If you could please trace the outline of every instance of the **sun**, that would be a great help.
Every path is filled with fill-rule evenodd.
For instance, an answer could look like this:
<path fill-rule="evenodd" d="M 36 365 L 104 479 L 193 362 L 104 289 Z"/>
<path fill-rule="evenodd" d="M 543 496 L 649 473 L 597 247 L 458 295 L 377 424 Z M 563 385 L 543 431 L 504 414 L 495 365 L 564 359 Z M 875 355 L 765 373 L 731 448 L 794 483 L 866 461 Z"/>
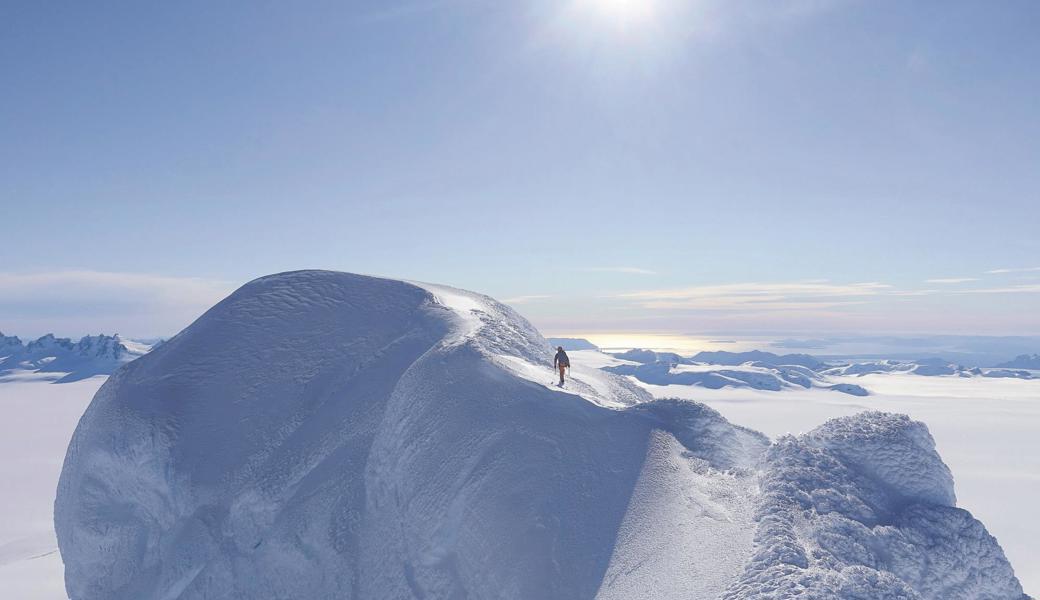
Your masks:
<path fill-rule="evenodd" d="M 658 0 L 579 0 L 580 5 L 584 12 L 622 28 L 628 28 L 645 24 L 653 19 L 657 10 Z"/>

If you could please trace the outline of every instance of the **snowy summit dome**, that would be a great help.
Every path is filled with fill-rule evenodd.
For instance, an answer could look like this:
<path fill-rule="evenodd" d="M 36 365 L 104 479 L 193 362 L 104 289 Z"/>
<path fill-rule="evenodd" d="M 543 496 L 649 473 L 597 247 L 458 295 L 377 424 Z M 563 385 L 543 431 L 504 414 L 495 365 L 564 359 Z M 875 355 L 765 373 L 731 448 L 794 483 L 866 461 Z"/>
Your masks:
<path fill-rule="evenodd" d="M 853 568 L 856 579 L 912 597 L 967 598 L 982 585 L 1004 594 L 1018 585 L 995 541 L 966 512 L 950 507 L 953 487 L 925 432 L 902 421 L 853 420 L 771 447 L 764 436 L 730 424 L 709 407 L 682 401 L 654 401 L 623 378 L 575 363 L 566 389 L 552 386 L 552 349 L 525 319 L 490 298 L 450 288 L 323 271 L 302 271 L 261 278 L 242 287 L 172 339 L 116 372 L 98 392 L 72 438 L 59 485 L 54 516 L 70 597 L 76 600 L 330 598 L 657 598 L 772 597 L 770 583 L 830 590 Z M 942 525 L 944 563 L 976 573 L 976 587 L 943 587 L 943 574 L 923 576 L 901 561 L 898 574 L 882 573 L 891 555 L 857 559 L 833 543 L 826 561 L 806 551 L 831 539 L 823 522 L 858 530 L 863 540 L 896 540 L 903 557 L 930 547 L 928 521 L 956 517 L 960 529 Z M 874 429 L 911 456 L 915 482 L 860 464 Z"/>

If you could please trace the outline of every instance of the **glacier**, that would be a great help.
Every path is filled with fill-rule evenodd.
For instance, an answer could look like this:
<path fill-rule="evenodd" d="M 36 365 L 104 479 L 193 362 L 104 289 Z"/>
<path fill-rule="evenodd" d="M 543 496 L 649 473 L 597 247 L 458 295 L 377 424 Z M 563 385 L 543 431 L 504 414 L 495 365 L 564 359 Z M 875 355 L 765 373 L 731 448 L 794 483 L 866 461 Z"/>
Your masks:
<path fill-rule="evenodd" d="M 300 271 L 264 277 L 244 285 L 172 339 L 115 372 L 96 394 L 69 444 L 55 502 L 55 524 L 70 599 L 321 598 L 1008 598 L 1026 598 L 997 541 L 966 511 L 955 506 L 952 475 L 939 457 L 925 425 L 898 415 L 871 412 L 832 421 L 807 434 L 776 439 L 730 423 L 712 409 L 692 401 L 656 400 L 621 376 L 575 364 L 566 388 L 554 387 L 549 344 L 518 313 L 486 296 L 442 286 L 323 271 Z"/>

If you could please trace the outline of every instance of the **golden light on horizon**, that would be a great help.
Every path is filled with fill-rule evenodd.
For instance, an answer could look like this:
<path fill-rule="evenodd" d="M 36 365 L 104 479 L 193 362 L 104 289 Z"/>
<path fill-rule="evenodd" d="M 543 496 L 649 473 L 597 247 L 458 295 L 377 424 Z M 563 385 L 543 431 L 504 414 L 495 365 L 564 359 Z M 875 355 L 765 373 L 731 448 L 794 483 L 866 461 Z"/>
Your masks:
<path fill-rule="evenodd" d="M 701 351 L 725 350 L 740 351 L 754 349 L 769 342 L 756 339 L 721 339 L 705 336 L 651 332 L 582 332 L 560 333 L 554 332 L 547 337 L 565 337 L 584 338 L 604 350 L 615 350 L 637 348 L 692 354 Z"/>

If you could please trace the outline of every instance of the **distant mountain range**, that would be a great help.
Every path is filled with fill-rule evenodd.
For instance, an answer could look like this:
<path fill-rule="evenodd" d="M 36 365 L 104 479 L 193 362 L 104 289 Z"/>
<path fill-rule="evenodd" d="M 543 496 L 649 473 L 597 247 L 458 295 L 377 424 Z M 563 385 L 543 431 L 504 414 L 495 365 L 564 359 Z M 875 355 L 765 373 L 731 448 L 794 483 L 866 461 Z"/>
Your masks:
<path fill-rule="evenodd" d="M 1025 369 L 1040 370 L 1040 354 L 1023 354 L 1018 356 L 1013 360 L 997 365 L 998 368 L 1019 369 Z"/>
<path fill-rule="evenodd" d="M 805 367 L 814 370 L 823 368 L 829 365 L 814 357 L 806 354 L 796 354 L 778 355 L 773 353 L 756 350 L 744 352 L 712 351 L 702 351 L 691 357 L 684 357 L 672 352 L 659 352 L 643 349 L 633 349 L 625 352 L 612 354 L 617 358 L 646 364 L 657 362 L 669 362 L 677 364 L 708 364 L 728 366 L 738 366 L 751 362 L 772 365 L 793 365 Z"/>
<path fill-rule="evenodd" d="M 725 351 L 701 352 L 688 359 L 694 363 L 703 363 L 733 366 L 751 362 L 759 362 L 774 365 L 796 365 L 815 370 L 824 367 L 825 363 L 812 356 L 805 354 L 794 354 L 778 355 L 773 353 L 754 350 L 751 351 L 734 353 Z"/>
<path fill-rule="evenodd" d="M 148 352 L 153 346 L 121 338 L 118 334 L 86 336 L 74 342 L 71 338 L 59 338 L 50 333 L 27 343 L 15 336 L 6 336 L 0 333 L 0 377 L 16 371 L 25 371 L 57 374 L 56 380 L 61 383 L 75 381 L 96 375 L 108 375 L 124 364 Z"/>
<path fill-rule="evenodd" d="M 614 358 L 638 364 L 625 364 L 603 367 L 609 372 L 634 377 L 642 382 L 658 385 L 692 385 L 715 389 L 723 387 L 748 387 L 761 390 L 778 391 L 793 387 L 830 389 L 853 395 L 865 395 L 870 393 L 861 386 L 845 383 L 834 384 L 829 378 L 833 376 L 860 376 L 885 373 L 927 376 L 944 376 L 1035 379 L 1035 375 L 1028 370 L 1035 368 L 1040 355 L 1024 355 L 1011 362 L 995 368 L 970 368 L 938 358 L 913 360 L 847 361 L 824 360 L 805 354 L 780 355 L 756 350 L 745 352 L 701 352 L 691 357 L 684 357 L 672 352 L 658 352 L 646 349 L 632 349 L 625 352 L 613 353 Z"/>
<path fill-rule="evenodd" d="M 554 347 L 562 347 L 567 351 L 590 350 L 599 350 L 597 346 L 586 339 L 582 338 L 553 338 L 551 337 L 546 340 Z"/>

